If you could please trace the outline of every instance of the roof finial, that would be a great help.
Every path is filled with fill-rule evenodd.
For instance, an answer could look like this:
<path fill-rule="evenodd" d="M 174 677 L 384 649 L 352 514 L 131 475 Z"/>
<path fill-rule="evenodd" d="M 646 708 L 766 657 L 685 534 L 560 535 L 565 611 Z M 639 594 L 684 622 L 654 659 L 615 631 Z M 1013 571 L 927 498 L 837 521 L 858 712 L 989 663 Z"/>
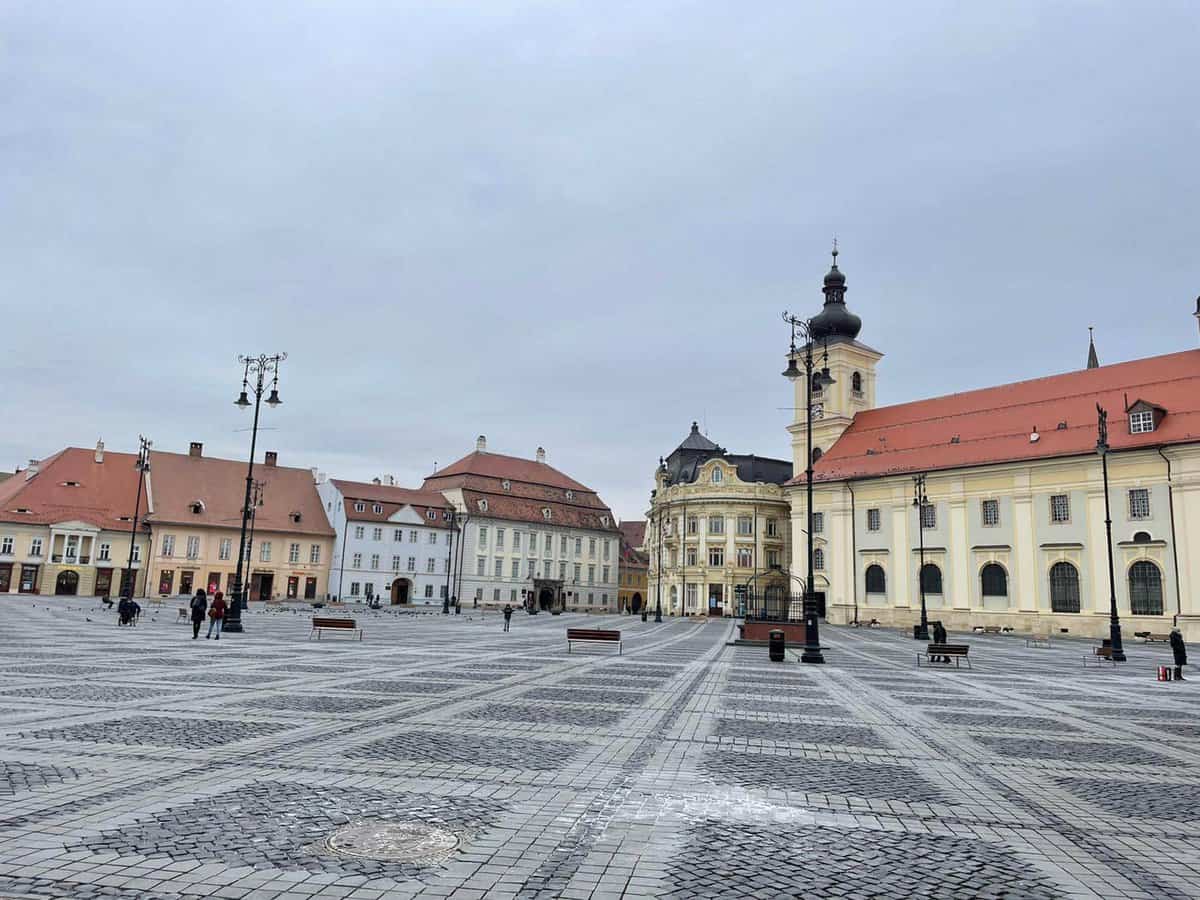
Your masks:
<path fill-rule="evenodd" d="M 1098 357 L 1094 343 L 1093 327 L 1089 325 L 1089 348 L 1086 368 L 1091 369 L 1099 367 Z"/>
<path fill-rule="evenodd" d="M 837 236 L 836 238 L 836 234 L 833 238 L 833 245 L 832 250 L 833 264 L 836 268 L 837 262 L 837 258 L 839 254 Z"/>

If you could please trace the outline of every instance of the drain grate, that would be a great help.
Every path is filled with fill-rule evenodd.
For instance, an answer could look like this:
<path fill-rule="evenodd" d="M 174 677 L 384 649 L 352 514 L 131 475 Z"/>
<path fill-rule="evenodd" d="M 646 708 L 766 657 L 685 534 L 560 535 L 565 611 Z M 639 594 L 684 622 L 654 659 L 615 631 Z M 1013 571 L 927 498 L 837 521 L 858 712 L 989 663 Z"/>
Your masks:
<path fill-rule="evenodd" d="M 416 822 L 365 822 L 338 829 L 325 840 L 327 849 L 339 855 L 356 858 L 427 865 L 439 864 L 453 854 L 460 842 L 459 836 L 448 830 Z"/>

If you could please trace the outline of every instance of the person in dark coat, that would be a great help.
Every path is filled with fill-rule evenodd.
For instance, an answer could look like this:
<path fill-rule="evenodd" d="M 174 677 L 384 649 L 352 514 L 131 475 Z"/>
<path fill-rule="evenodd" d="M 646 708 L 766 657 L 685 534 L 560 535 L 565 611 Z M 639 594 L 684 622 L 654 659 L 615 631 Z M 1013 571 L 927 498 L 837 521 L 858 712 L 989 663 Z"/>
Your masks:
<path fill-rule="evenodd" d="M 208 631 L 206 635 L 206 639 L 212 638 L 214 627 L 216 631 L 216 640 L 219 640 L 227 607 L 221 591 L 217 591 L 214 596 L 208 612 L 210 622 Z"/>
<path fill-rule="evenodd" d="M 199 631 L 204 620 L 207 609 L 207 597 L 204 589 L 198 589 L 191 601 L 190 606 L 190 614 L 193 630 L 193 639 L 197 639 Z"/>
<path fill-rule="evenodd" d="M 503 632 L 508 632 L 510 629 L 510 621 L 513 613 L 513 609 L 511 605 L 506 604 L 503 610 L 504 624 Z"/>
<path fill-rule="evenodd" d="M 933 637 L 934 643 L 943 644 L 947 643 L 947 632 L 940 620 L 933 622 Z M 951 659 L 947 656 L 940 656 L 933 661 L 940 662 L 949 663 Z"/>
<path fill-rule="evenodd" d="M 130 624 L 132 612 L 131 607 L 132 601 L 127 597 L 121 597 L 117 605 L 118 619 L 118 626 L 124 626 Z"/>
<path fill-rule="evenodd" d="M 1173 653 L 1175 666 L 1174 671 L 1174 676 L 1176 680 L 1184 680 L 1182 672 L 1183 666 L 1187 664 L 1186 646 L 1183 639 L 1180 629 L 1176 627 L 1172 629 L 1170 636 L 1170 643 Z"/>

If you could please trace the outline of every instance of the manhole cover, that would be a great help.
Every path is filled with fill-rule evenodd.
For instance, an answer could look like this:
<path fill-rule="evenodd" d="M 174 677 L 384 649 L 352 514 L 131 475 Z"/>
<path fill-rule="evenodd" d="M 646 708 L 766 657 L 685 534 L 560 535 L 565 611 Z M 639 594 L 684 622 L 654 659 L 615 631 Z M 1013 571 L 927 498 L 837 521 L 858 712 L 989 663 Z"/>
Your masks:
<path fill-rule="evenodd" d="M 326 844 L 329 850 L 345 856 L 367 859 L 424 864 L 436 864 L 450 856 L 459 844 L 459 837 L 451 831 L 419 823 L 377 823 L 357 823 L 338 830 L 328 837 Z"/>

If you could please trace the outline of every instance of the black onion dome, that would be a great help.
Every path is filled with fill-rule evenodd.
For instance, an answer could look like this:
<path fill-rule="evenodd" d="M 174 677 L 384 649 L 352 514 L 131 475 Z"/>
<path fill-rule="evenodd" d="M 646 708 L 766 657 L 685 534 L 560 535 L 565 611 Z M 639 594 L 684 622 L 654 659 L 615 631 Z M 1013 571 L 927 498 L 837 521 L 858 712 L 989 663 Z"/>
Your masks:
<path fill-rule="evenodd" d="M 838 269 L 837 262 L 838 250 L 833 249 L 833 264 L 824 279 L 824 289 L 825 299 L 823 311 L 810 321 L 810 329 L 813 340 L 820 341 L 841 338 L 852 340 L 856 338 L 862 327 L 861 319 L 848 310 L 845 303 L 846 280 L 844 274 Z"/>

